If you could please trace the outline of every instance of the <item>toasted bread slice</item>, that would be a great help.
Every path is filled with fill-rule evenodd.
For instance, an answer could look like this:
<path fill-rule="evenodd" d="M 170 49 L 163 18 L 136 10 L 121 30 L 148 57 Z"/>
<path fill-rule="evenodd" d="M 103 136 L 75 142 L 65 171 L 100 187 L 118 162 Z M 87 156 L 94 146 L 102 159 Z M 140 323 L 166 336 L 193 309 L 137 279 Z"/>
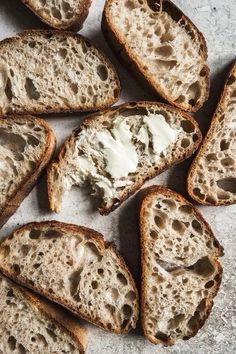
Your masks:
<path fill-rule="evenodd" d="M 0 245 L 0 270 L 20 284 L 30 288 L 51 300 L 63 306 L 83 318 L 108 331 L 119 333 L 125 332 L 135 327 L 138 316 L 138 294 L 132 277 L 122 258 L 118 253 L 113 245 L 105 243 L 101 235 L 93 230 L 73 225 L 53 221 L 40 223 L 31 223 L 17 230 Z"/>
<path fill-rule="evenodd" d="M 36 0 L 22 0 L 23 3 L 29 8 L 44 22 L 51 27 L 55 29 L 66 30 L 80 30 L 84 22 L 88 15 L 92 0 L 71 0 L 67 1 L 61 0 L 54 1 Z"/>
<path fill-rule="evenodd" d="M 44 120 L 29 116 L 20 116 L 14 115 L 7 118 L 0 117 L 0 205 L 0 227 L 4 224 L 15 211 L 34 186 L 42 171 L 48 163 L 53 153 L 55 145 L 55 137 L 53 132 L 49 126 Z"/>
<path fill-rule="evenodd" d="M 213 300 L 217 293 L 221 282 L 222 270 L 218 257 L 223 256 L 223 249 L 214 236 L 211 229 L 197 209 L 180 195 L 170 189 L 154 186 L 143 190 L 140 213 L 142 282 L 141 291 L 142 325 L 146 337 L 154 344 L 162 343 L 166 345 L 172 345 L 179 339 L 188 339 L 196 334 L 198 330 L 202 327 L 210 313 L 213 304 Z"/>
<path fill-rule="evenodd" d="M 80 354 L 84 354 L 87 344 L 87 338 L 85 329 L 79 325 L 78 321 L 68 313 L 61 308 L 25 289 L 18 286 L 14 283 L 0 274 L 0 292 L 1 296 L 0 309 L 0 319 L 1 323 L 0 330 L 0 351 L 6 354 L 14 352 L 21 353 L 29 353 L 34 354 L 38 353 L 49 354 L 55 353 Z"/>
<path fill-rule="evenodd" d="M 73 133 L 64 144 L 57 160 L 50 165 L 48 172 L 48 193 L 52 211 L 60 211 L 64 193 L 74 185 L 82 186 L 89 183 L 94 192 L 102 197 L 102 203 L 99 210 L 101 214 L 107 214 L 116 208 L 126 199 L 141 187 L 146 180 L 152 178 L 173 165 L 191 156 L 197 148 L 201 140 L 201 133 L 195 120 L 179 110 L 163 104 L 151 102 L 135 102 L 125 104 L 115 108 L 107 110 L 86 119 L 77 131 Z"/>
<path fill-rule="evenodd" d="M 210 127 L 206 136 L 193 162 L 189 171 L 187 183 L 188 192 L 192 198 L 201 204 L 212 205 L 223 205 L 236 203 L 236 61 L 230 71 L 220 99 L 217 107 L 212 119 Z"/>
<path fill-rule="evenodd" d="M 113 66 L 107 58 L 85 38 L 72 32 L 37 30 L 30 30 L 22 33 L 15 37 L 6 39 L 0 42 L 0 113 L 4 114 L 13 113 L 48 113 L 76 111 L 91 111 L 112 105 L 118 98 L 120 90 L 119 79 Z"/>
<path fill-rule="evenodd" d="M 153 1 L 155 0 L 106 0 L 103 16 L 102 27 L 104 34 L 111 46 L 116 52 L 119 58 L 126 63 L 130 71 L 130 68 L 157 93 L 170 103 L 186 111 L 196 111 L 201 107 L 208 97 L 209 93 L 209 69 L 206 63 L 207 57 L 207 48 L 205 40 L 203 36 L 196 27 L 171 1 L 165 0 Z"/>

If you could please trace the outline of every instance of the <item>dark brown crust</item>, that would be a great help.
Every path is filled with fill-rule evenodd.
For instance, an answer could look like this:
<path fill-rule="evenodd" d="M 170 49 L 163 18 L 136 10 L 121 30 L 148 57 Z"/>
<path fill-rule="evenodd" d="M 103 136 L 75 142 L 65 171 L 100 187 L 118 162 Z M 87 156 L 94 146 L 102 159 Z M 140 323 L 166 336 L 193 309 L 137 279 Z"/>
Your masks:
<path fill-rule="evenodd" d="M 126 273 L 130 283 L 133 287 L 136 294 L 137 302 L 138 300 L 138 292 L 135 283 L 131 274 L 123 258 L 118 251 L 113 243 L 106 243 L 102 235 L 96 231 L 92 229 L 86 227 L 55 221 L 46 221 L 44 222 L 35 222 L 27 224 L 20 228 L 16 230 L 1 243 L 0 248 L 0 254 L 3 250 L 4 245 L 11 241 L 15 237 L 15 232 L 19 232 L 30 229 L 36 227 L 38 228 L 43 227 L 54 227 L 71 232 L 78 233 L 82 233 L 87 238 L 95 241 L 99 244 L 101 248 L 106 249 L 114 253 L 117 257 L 119 261 L 121 267 Z M 67 302 L 60 298 L 42 289 L 35 287 L 25 278 L 20 275 L 16 275 L 12 272 L 10 268 L 6 268 L 0 263 L 0 268 L 1 272 L 19 284 L 31 289 L 39 294 L 44 296 L 50 300 L 64 307 L 76 315 L 109 332 L 113 332 L 119 334 L 128 332 L 132 329 L 128 327 L 122 329 L 119 328 L 112 330 L 106 326 L 103 326 L 99 320 L 95 318 L 89 317 L 80 312 L 79 309 L 71 305 L 69 301 Z M 133 320 L 136 325 L 138 318 L 138 305 L 137 310 Z"/>
<path fill-rule="evenodd" d="M 206 93 L 203 100 L 194 106 L 184 104 L 180 104 L 171 99 L 172 98 L 164 93 L 159 85 L 154 81 L 152 77 L 144 73 L 141 66 L 132 55 L 128 47 L 126 48 L 122 42 L 118 33 L 113 26 L 113 19 L 109 15 L 109 6 L 113 0 L 106 0 L 102 20 L 102 30 L 105 38 L 110 46 L 114 51 L 120 61 L 124 63 L 128 70 L 132 72 L 141 82 L 149 86 L 152 91 L 163 98 L 172 105 L 185 111 L 194 112 L 198 111 L 209 97 L 210 83 L 210 70 L 207 64 L 205 64 L 206 80 Z M 208 52 L 206 42 L 204 36 L 192 22 L 178 7 L 168 0 L 163 0 L 155 1 L 151 0 L 148 2 L 154 3 L 153 7 L 154 11 L 160 11 L 160 6 L 176 21 L 176 17 L 183 20 L 188 27 L 188 32 L 197 37 L 197 40 L 200 44 L 200 54 L 203 60 L 206 61 L 208 57 Z M 158 3 L 162 3 L 158 7 Z"/>
<path fill-rule="evenodd" d="M 32 121 L 33 124 L 40 125 L 45 129 L 46 133 L 46 138 L 45 136 L 46 143 L 41 153 L 41 157 L 35 167 L 34 172 L 27 175 L 21 182 L 18 187 L 0 210 L 0 229 L 15 212 L 21 203 L 30 192 L 36 183 L 42 172 L 49 162 L 53 154 L 55 147 L 56 140 L 54 134 L 52 130 L 46 122 L 42 119 L 37 118 L 30 116 L 21 116 L 13 115 L 6 118 L 0 116 L 0 120 L 7 120 L 8 122 L 12 120 L 14 125 L 14 120 L 21 120 L 27 122 Z"/>
<path fill-rule="evenodd" d="M 213 205 L 217 206 L 224 205 L 228 205 L 236 203 L 236 201 L 219 200 L 215 203 L 202 200 L 194 194 L 193 190 L 196 186 L 193 183 L 193 176 L 197 167 L 201 160 L 204 156 L 205 151 L 205 147 L 209 144 L 214 137 L 214 132 L 215 128 L 219 123 L 219 119 L 223 112 L 226 104 L 228 91 L 228 84 L 229 80 L 232 76 L 236 77 L 236 59 L 233 63 L 227 76 L 225 84 L 217 105 L 215 112 L 212 118 L 209 130 L 204 138 L 196 156 L 195 156 L 194 160 L 191 165 L 188 173 L 187 182 L 187 189 L 190 196 L 196 201 L 200 204 L 205 205 Z"/>
<path fill-rule="evenodd" d="M 141 188 L 145 181 L 153 178 L 161 173 L 171 166 L 179 163 L 183 161 L 192 155 L 197 149 L 201 141 L 202 137 L 201 133 L 199 129 L 198 124 L 191 116 L 184 112 L 178 109 L 162 103 L 145 101 L 141 101 L 137 102 L 131 102 L 123 104 L 119 106 L 114 107 L 104 110 L 85 119 L 85 121 L 81 124 L 79 128 L 75 130 L 72 134 L 65 142 L 62 147 L 56 160 L 51 163 L 48 169 L 47 176 L 48 194 L 49 198 L 50 206 L 53 211 L 57 211 L 57 207 L 53 201 L 51 192 L 53 183 L 52 174 L 53 169 L 57 169 L 64 157 L 65 152 L 67 149 L 73 142 L 78 133 L 83 129 L 92 124 L 93 121 L 99 117 L 103 117 L 107 113 L 124 109 L 124 108 L 128 108 L 132 109 L 136 106 L 140 107 L 155 106 L 156 108 L 160 108 L 170 112 L 176 113 L 182 116 L 193 124 L 196 129 L 196 133 L 197 137 L 192 147 L 191 151 L 180 158 L 176 159 L 172 164 L 168 164 L 161 169 L 151 171 L 145 178 L 140 178 L 137 182 L 133 184 L 131 188 L 125 192 L 119 202 L 116 203 L 109 207 L 103 205 L 99 208 L 99 212 L 103 215 L 107 215 L 113 211 L 132 195 Z"/>
<path fill-rule="evenodd" d="M 37 295 L 31 291 L 21 287 L 14 283 L 9 279 L 7 279 L 15 291 L 19 293 L 24 299 L 32 308 L 34 312 L 38 312 L 46 318 L 46 320 L 50 320 L 58 326 L 61 330 L 65 332 L 77 343 L 80 353 L 84 354 L 87 346 L 87 332 L 71 314 L 65 311 L 60 307 Z"/>
<path fill-rule="evenodd" d="M 107 102 L 103 104 L 92 107 L 74 107 L 70 109 L 67 107 L 54 108 L 50 109 L 32 110 L 33 111 L 28 110 L 24 110 L 23 106 L 20 110 L 15 110 L 14 114 L 38 114 L 61 113 L 86 112 L 97 111 L 108 107 L 116 103 L 119 98 L 121 90 L 121 87 L 119 78 L 114 65 L 112 63 L 99 48 L 95 45 L 89 40 L 83 36 L 79 34 L 72 32 L 56 30 L 25 30 L 14 37 L 6 38 L 0 42 L 0 50 L 2 45 L 8 44 L 10 45 L 14 45 L 14 43 L 20 39 L 27 37 L 29 35 L 35 35 L 40 34 L 46 36 L 44 37 L 49 37 L 55 35 L 65 37 L 70 37 L 78 39 L 85 42 L 94 47 L 97 51 L 99 56 L 103 59 L 107 66 L 111 68 L 114 74 L 116 82 L 118 92 L 116 98 L 107 98 Z M 0 114 L 4 115 L 3 114 L 0 104 Z"/>
<path fill-rule="evenodd" d="M 212 307 L 214 303 L 213 299 L 217 294 L 221 283 L 223 270 L 219 261 L 218 262 L 218 257 L 224 256 L 224 250 L 214 235 L 211 228 L 197 208 L 196 208 L 188 201 L 181 195 L 174 191 L 165 187 L 159 186 L 151 186 L 144 189 L 140 192 L 139 219 L 140 234 L 141 260 L 141 293 L 140 297 L 141 317 L 142 325 L 144 333 L 147 339 L 154 344 L 158 344 L 171 345 L 173 344 L 170 339 L 163 341 L 156 339 L 149 335 L 145 326 L 145 297 L 147 297 L 146 291 L 147 267 L 145 260 L 145 248 L 144 246 L 146 241 L 145 224 L 145 210 L 147 207 L 147 199 L 152 198 L 156 195 L 160 194 L 191 206 L 202 224 L 204 224 L 212 238 L 215 246 L 219 250 L 215 255 L 211 257 L 211 261 L 213 262 L 216 269 L 219 277 L 217 281 L 217 286 L 215 292 L 211 297 L 206 299 L 207 300 L 206 311 L 204 318 L 200 321 L 197 328 L 193 331 L 191 336 L 182 339 L 187 340 L 196 335 L 199 330 L 204 324 L 208 317 L 211 311 Z"/>
<path fill-rule="evenodd" d="M 52 20 L 51 22 L 51 17 L 48 15 L 46 19 L 44 15 L 43 17 L 40 12 L 36 10 L 33 4 L 34 0 L 22 0 L 22 1 L 38 18 L 49 26 L 55 29 L 62 30 L 71 30 L 76 31 L 76 32 L 82 28 L 83 24 L 87 17 L 89 12 L 90 7 L 92 3 L 92 0 L 83 0 L 83 1 L 80 6 L 77 10 L 76 17 L 73 21 L 70 21 L 70 24 L 66 25 L 55 25 Z"/>

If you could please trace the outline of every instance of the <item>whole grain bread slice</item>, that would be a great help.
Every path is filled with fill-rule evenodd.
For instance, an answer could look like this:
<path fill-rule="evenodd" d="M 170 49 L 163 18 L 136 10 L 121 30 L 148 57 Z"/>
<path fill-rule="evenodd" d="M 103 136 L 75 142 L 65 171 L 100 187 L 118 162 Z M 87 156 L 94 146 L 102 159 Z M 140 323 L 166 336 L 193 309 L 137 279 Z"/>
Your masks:
<path fill-rule="evenodd" d="M 0 268 L 3 273 L 22 285 L 26 286 L 53 301 L 63 306 L 77 315 L 108 331 L 123 333 L 135 327 L 138 316 L 138 294 L 132 277 L 124 261 L 112 244 L 105 243 L 101 235 L 95 231 L 87 228 L 53 221 L 28 224 L 17 230 L 0 245 Z"/>
<path fill-rule="evenodd" d="M 114 67 L 104 54 L 85 38 L 75 33 L 49 30 L 28 30 L 14 37 L 3 40 L 0 44 L 0 113 L 4 114 L 15 113 L 23 114 L 28 113 L 51 113 L 77 111 L 93 111 L 112 105 L 118 98 L 120 91 L 120 83 Z"/>
<path fill-rule="evenodd" d="M 129 70 L 132 70 L 138 77 L 152 88 L 157 94 L 161 96 L 170 103 L 184 110 L 194 112 L 198 110 L 208 98 L 209 92 L 209 69 L 206 63 L 207 59 L 207 48 L 205 40 L 202 34 L 186 15 L 169 0 L 161 0 L 157 1 L 151 0 L 106 0 L 102 22 L 102 29 L 105 37 L 119 58 L 125 63 Z"/>
<path fill-rule="evenodd" d="M 196 334 L 203 325 L 210 314 L 214 299 L 220 286 L 222 275 L 222 269 L 218 258 L 223 255 L 223 249 L 215 237 L 211 229 L 198 210 L 183 197 L 172 190 L 158 186 L 152 186 L 142 191 L 139 217 L 141 240 L 141 264 L 142 270 L 141 303 L 142 326 L 146 337 L 154 344 L 172 345 L 179 339 L 188 339 Z"/>
<path fill-rule="evenodd" d="M 77 354 L 84 354 L 87 344 L 87 338 L 85 329 L 79 325 L 79 321 L 70 314 L 58 306 L 38 296 L 32 292 L 18 286 L 7 278 L 0 274 L 0 292 L 1 296 L 0 309 L 0 319 L 1 323 L 0 330 L 0 351 L 5 354 L 14 352 L 21 353 L 28 353 L 35 354 L 39 353 L 50 354 L 54 353 Z"/>
<path fill-rule="evenodd" d="M 55 29 L 64 30 L 80 30 L 84 22 L 88 15 L 92 0 L 66 0 L 68 1 L 60 0 L 55 1 L 29 0 L 21 0 L 25 5 L 34 12 L 34 14 L 40 18 L 44 22 L 51 27 Z"/>
<path fill-rule="evenodd" d="M 101 214 L 107 214 L 116 208 L 125 200 L 139 189 L 146 180 L 154 177 L 173 165 L 182 161 L 192 155 L 199 145 L 201 138 L 201 133 L 195 120 L 190 116 L 173 107 L 155 102 L 134 102 L 125 104 L 115 108 L 109 109 L 86 119 L 80 127 L 66 140 L 56 161 L 51 164 L 48 170 L 48 191 L 51 209 L 58 212 L 61 208 L 63 195 L 74 185 L 81 186 L 90 185 L 94 193 L 100 196 L 102 200 L 99 210 Z"/>
<path fill-rule="evenodd" d="M 212 119 L 210 127 L 198 152 L 193 162 L 189 171 L 187 183 L 188 192 L 192 198 L 201 204 L 212 205 L 224 205 L 236 203 L 236 60 L 230 70 L 217 107 Z"/>
<path fill-rule="evenodd" d="M 15 115 L 5 118 L 0 116 L 0 228 L 17 209 L 21 203 L 31 190 L 36 183 L 41 173 L 50 160 L 54 150 L 55 144 L 55 137 L 53 132 L 49 126 L 44 120 L 30 116 L 20 116 Z"/>

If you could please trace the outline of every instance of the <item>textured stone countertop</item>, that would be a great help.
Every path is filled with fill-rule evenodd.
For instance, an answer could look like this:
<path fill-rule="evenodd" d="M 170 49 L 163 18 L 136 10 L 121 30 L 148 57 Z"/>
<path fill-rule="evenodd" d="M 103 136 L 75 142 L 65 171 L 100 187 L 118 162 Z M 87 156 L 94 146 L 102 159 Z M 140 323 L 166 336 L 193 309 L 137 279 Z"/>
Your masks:
<path fill-rule="evenodd" d="M 170 348 L 156 347 L 145 340 L 140 329 L 128 335 L 118 336 L 106 333 L 89 324 L 85 324 L 89 329 L 89 341 L 88 354 L 152 354 L 157 353 L 206 354 L 236 354 L 236 283 L 235 279 L 236 269 L 236 205 L 224 207 L 199 207 L 225 249 L 225 255 L 222 260 L 224 271 L 222 286 L 209 319 L 196 337 L 185 342 L 181 342 Z M 3 237 L 19 226 L 27 222 L 54 219 L 89 226 L 103 233 L 106 240 L 112 240 L 116 243 L 129 266 L 136 279 L 138 278 L 138 242 L 137 225 L 135 215 L 135 201 L 132 197 L 117 210 L 108 216 L 100 216 L 94 209 L 91 198 L 84 192 L 74 189 L 66 199 L 65 206 L 60 214 L 56 215 L 49 212 L 47 201 L 44 176 L 1 231 L 0 236 Z M 188 15 L 204 34 L 207 41 L 209 53 L 209 61 L 212 77 L 210 99 L 205 105 L 195 116 L 201 125 L 202 131 L 206 131 L 219 94 L 228 65 L 236 55 L 236 0 L 175 0 L 174 2 Z M 122 84 L 122 94 L 120 102 L 137 99 L 155 99 L 146 92 L 139 85 L 120 65 L 103 39 L 100 28 L 101 18 L 104 0 L 94 0 L 82 33 L 91 39 L 104 50 L 118 68 Z M 29 10 L 23 6 L 20 0 L 0 0 L 0 39 L 11 36 L 24 29 L 31 28 L 46 28 Z M 186 196 L 185 183 L 187 170 L 191 159 L 173 168 L 151 181 L 146 185 L 157 184 L 167 185 Z M 55 131 L 59 147 L 67 135 L 82 122 L 84 115 L 68 116 L 64 115 L 59 117 L 55 116 L 46 119 Z"/>

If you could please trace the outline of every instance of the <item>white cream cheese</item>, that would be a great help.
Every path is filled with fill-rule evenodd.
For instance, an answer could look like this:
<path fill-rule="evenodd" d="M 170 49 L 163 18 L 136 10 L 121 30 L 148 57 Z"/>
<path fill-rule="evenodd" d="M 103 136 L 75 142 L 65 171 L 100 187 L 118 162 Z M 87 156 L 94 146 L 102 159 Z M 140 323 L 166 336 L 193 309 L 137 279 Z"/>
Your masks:
<path fill-rule="evenodd" d="M 118 178 L 127 177 L 130 173 L 135 172 L 137 167 L 138 161 L 138 155 L 134 144 L 132 141 L 133 134 L 131 133 L 130 128 L 127 124 L 125 120 L 122 120 L 117 123 L 111 131 L 105 130 L 101 131 L 96 134 L 96 138 L 98 142 L 104 147 L 101 152 L 104 157 L 106 161 L 106 169 L 113 179 Z"/>

